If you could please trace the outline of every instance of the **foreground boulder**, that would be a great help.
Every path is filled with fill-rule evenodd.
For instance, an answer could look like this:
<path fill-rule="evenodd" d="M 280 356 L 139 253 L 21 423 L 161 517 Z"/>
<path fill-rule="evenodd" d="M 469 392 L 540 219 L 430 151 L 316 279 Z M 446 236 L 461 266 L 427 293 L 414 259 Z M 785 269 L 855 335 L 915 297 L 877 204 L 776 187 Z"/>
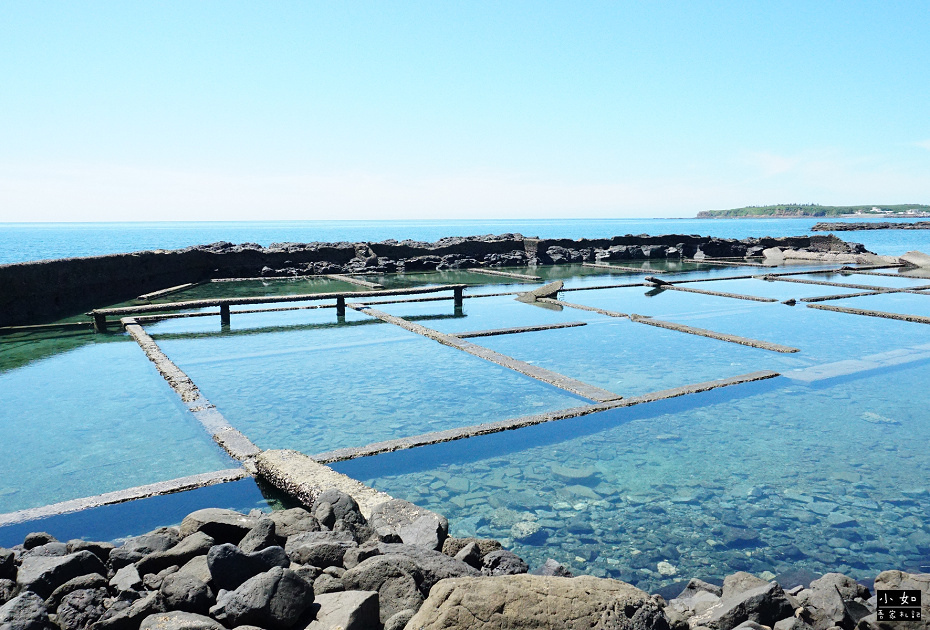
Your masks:
<path fill-rule="evenodd" d="M 366 560 L 346 572 L 342 579 L 344 586 L 347 590 L 374 591 L 378 593 L 380 606 L 380 620 L 382 624 L 396 614 L 406 609 L 417 610 L 425 600 L 421 588 L 423 581 L 418 565 L 403 555 L 391 554 L 389 555 L 379 555 Z"/>
<path fill-rule="evenodd" d="M 427 630 L 536 629 L 569 630 L 597 628 L 607 630 L 668 630 L 668 621 L 659 605 L 646 593 L 624 582 L 587 576 L 570 578 L 524 575 L 479 578 L 455 578 L 442 581 L 435 586 L 421 608 L 408 622 L 406 630 Z"/>
<path fill-rule="evenodd" d="M 268 547 L 260 551 L 245 553 L 236 546 L 229 543 L 225 543 L 211 547 L 207 555 L 207 562 L 213 583 L 218 589 L 233 590 L 250 578 L 254 576 L 268 571 L 275 566 L 286 568 L 290 566 L 290 562 L 283 548 L 278 546 Z"/>
<path fill-rule="evenodd" d="M 57 609 L 57 624 L 63 630 L 84 630 L 106 613 L 105 603 L 107 598 L 107 592 L 105 588 L 99 588 L 74 590 L 63 597 L 60 604 L 56 606 L 49 606 L 49 609 Z"/>
<path fill-rule="evenodd" d="M 921 590 L 921 620 L 905 621 L 877 621 L 877 615 L 873 613 L 860 619 L 855 630 L 926 630 L 930 616 L 930 573 L 915 574 L 893 570 L 880 573 L 875 580 L 875 590 Z"/>
<path fill-rule="evenodd" d="M 398 537 L 404 544 L 418 546 L 440 551 L 448 535 L 449 524 L 445 517 L 404 500 L 396 499 L 379 504 L 373 509 L 369 522 L 370 527 L 384 540 L 392 534 Z"/>
<path fill-rule="evenodd" d="M 210 618 L 200 615 L 184 612 L 168 612 L 151 615 L 143 620 L 140 626 L 140 630 L 224 630 L 222 625 Z"/>
<path fill-rule="evenodd" d="M 133 537 L 124 542 L 121 546 L 109 552 L 108 561 L 113 570 L 117 570 L 129 564 L 137 561 L 150 554 L 161 551 L 166 551 L 180 542 L 180 537 L 175 529 L 164 527 L 142 535 Z"/>
<path fill-rule="evenodd" d="M 313 605 L 315 612 L 315 619 L 307 626 L 306 630 L 367 630 L 380 627 L 378 593 L 369 591 L 352 591 L 319 595 Z"/>
<path fill-rule="evenodd" d="M 839 573 L 828 573 L 820 578 L 812 581 L 808 591 L 802 591 L 802 596 L 798 598 L 805 608 L 802 618 L 816 630 L 838 626 L 844 628 L 853 628 L 859 620 L 872 612 L 865 604 L 870 595 L 869 590 L 851 578 Z"/>
<path fill-rule="evenodd" d="M 202 532 L 198 531 L 182 540 L 176 545 L 165 551 L 158 551 L 147 555 L 136 563 L 136 567 L 140 575 L 144 575 L 148 573 L 157 573 L 171 566 L 182 566 L 194 558 L 207 553 L 215 543 L 214 539 Z"/>
<path fill-rule="evenodd" d="M 255 625 L 263 628 L 283 630 L 292 626 L 314 601 L 313 587 L 292 570 L 275 567 L 269 571 L 250 578 L 235 590 L 223 593 L 217 599 L 217 604 L 209 610 L 213 617 L 229 627 L 244 625 Z"/>
<path fill-rule="evenodd" d="M 689 619 L 690 627 L 703 626 L 720 630 L 730 630 L 747 622 L 771 627 L 778 621 L 793 616 L 794 608 L 782 588 L 776 583 L 765 581 L 744 571 L 725 577 L 721 598 Z M 709 603 L 716 594 L 701 584 L 688 583 L 694 593 L 685 596 L 684 600 L 691 599 L 691 604 L 697 605 L 699 601 Z M 702 601 L 699 591 L 707 592 Z"/>
<path fill-rule="evenodd" d="M 96 622 L 90 626 L 90 630 L 136 630 L 144 619 L 153 614 L 166 612 L 166 605 L 163 597 L 157 592 L 152 592 L 134 601 L 129 606 L 124 608 L 112 607 Z"/>
<path fill-rule="evenodd" d="M 52 630 L 55 626 L 50 622 L 44 602 L 38 595 L 27 591 L 16 597 L 0 607 L 0 627 L 4 630 Z"/>
<path fill-rule="evenodd" d="M 183 519 L 180 529 L 180 536 L 186 537 L 197 532 L 202 532 L 218 543 L 229 543 L 238 544 L 258 523 L 258 518 L 245 515 L 229 509 L 207 508 L 193 512 Z"/>
<path fill-rule="evenodd" d="M 17 573 L 17 583 L 25 590 L 31 591 L 43 598 L 47 598 L 58 588 L 73 578 L 92 573 L 105 574 L 106 570 L 101 561 L 95 555 L 88 551 L 82 551 L 64 556 L 35 556 L 24 559 Z"/>

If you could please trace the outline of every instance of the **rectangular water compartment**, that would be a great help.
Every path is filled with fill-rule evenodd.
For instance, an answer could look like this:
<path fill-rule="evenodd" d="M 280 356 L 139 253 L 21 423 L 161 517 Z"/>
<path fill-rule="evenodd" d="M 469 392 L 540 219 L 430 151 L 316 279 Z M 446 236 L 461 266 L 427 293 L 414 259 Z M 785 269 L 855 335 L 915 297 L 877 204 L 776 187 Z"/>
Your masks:
<path fill-rule="evenodd" d="M 293 448 L 310 454 L 428 432 L 582 405 L 587 401 L 514 372 L 388 324 L 377 324 L 253 335 L 160 340 L 163 351 L 189 375 L 227 420 L 261 448 Z"/>
<path fill-rule="evenodd" d="M 748 317 L 766 303 L 661 288 L 639 287 L 575 291 L 560 293 L 558 298 L 564 301 L 627 314 L 633 313 L 663 319 L 673 319 L 680 314 L 742 314 Z M 705 282 L 684 284 L 686 288 L 702 289 Z"/>
<path fill-rule="evenodd" d="M 773 352 L 632 322 L 628 320 L 602 316 L 583 327 L 559 329 L 527 334 L 477 338 L 470 341 L 501 353 L 611 391 L 626 397 L 773 368 L 782 364 L 772 359 Z"/>
<path fill-rule="evenodd" d="M 881 275 L 846 273 L 826 273 L 824 274 L 814 274 L 806 276 L 798 276 L 797 279 L 805 279 L 850 284 L 864 285 L 888 288 L 907 288 L 930 285 L 930 278 L 924 279 Z M 893 272 L 890 268 L 882 271 Z"/>
<path fill-rule="evenodd" d="M 861 289 L 855 289 L 797 283 L 792 282 L 768 281 L 760 279 L 751 278 L 749 279 L 727 280 L 712 281 L 681 285 L 689 288 L 776 299 L 780 301 L 792 299 L 799 300 L 803 298 L 836 295 L 843 295 L 861 292 Z M 808 276 L 798 276 L 803 279 Z"/>
<path fill-rule="evenodd" d="M 791 306 L 776 303 L 764 304 L 752 310 L 750 315 L 742 313 L 683 313 L 668 319 L 677 323 L 798 347 L 802 352 L 784 356 L 783 369 L 798 369 L 820 364 L 859 359 L 864 356 L 927 344 L 930 340 L 926 326 L 914 323 L 818 310 L 801 305 Z M 873 298 L 851 298 L 824 303 L 830 305 L 850 307 L 860 304 L 860 300 Z M 887 301 L 899 294 L 875 296 Z M 930 300 L 930 296 L 908 296 L 918 300 Z"/>
<path fill-rule="evenodd" d="M 41 531 L 49 533 L 61 541 L 76 539 L 119 543 L 121 539 L 146 533 L 160 527 L 178 525 L 188 513 L 205 508 L 225 508 L 245 513 L 257 509 L 267 512 L 280 507 L 291 507 L 290 503 L 283 506 L 281 496 L 264 488 L 260 488 L 251 477 L 237 481 L 217 484 L 191 490 L 87 509 L 76 512 L 56 515 L 0 527 L 0 547 L 10 547 L 22 543 L 26 535 L 32 532 Z"/>
<path fill-rule="evenodd" d="M 195 420 L 135 343 L 127 337 L 97 335 L 94 340 L 64 351 L 46 353 L 52 343 L 38 344 L 38 356 L 0 373 L 0 441 L 5 447 L 5 455 L 0 464 L 0 514 L 184 476 L 230 468 L 235 465 Z"/>
<path fill-rule="evenodd" d="M 154 336 L 198 334 L 218 334 L 255 333 L 298 328 L 331 327 L 369 320 L 371 319 L 348 308 L 344 317 L 338 317 L 334 307 L 322 308 L 299 308 L 303 307 L 316 307 L 326 304 L 335 304 L 331 301 L 307 301 L 290 303 L 242 305 L 232 307 L 229 326 L 224 326 L 221 321 L 217 307 L 199 310 L 215 314 L 202 317 L 173 318 L 144 324 L 147 331 Z M 452 309 L 451 299 L 448 303 L 448 309 Z M 258 312 L 236 313 L 242 311 L 260 311 Z"/>
<path fill-rule="evenodd" d="M 843 307 L 887 312 L 925 317 L 930 317 L 930 292 L 923 294 L 901 293 L 881 294 L 858 297 L 827 303 L 831 305 Z M 930 330 L 925 330 L 925 336 Z"/>
<path fill-rule="evenodd" d="M 181 291 L 154 298 L 149 303 L 166 303 L 193 300 L 234 297 L 253 297 L 308 294 L 332 292 L 352 292 L 365 291 L 366 288 L 350 283 L 321 276 L 319 277 L 284 278 L 271 278 L 210 282 L 203 283 Z M 133 304 L 141 303 L 136 300 Z"/>
<path fill-rule="evenodd" d="M 460 284 L 471 285 L 466 293 L 479 293 L 519 291 L 525 291 L 537 287 L 539 283 L 501 276 L 483 274 L 463 269 L 426 272 L 394 273 L 381 275 L 358 276 L 366 281 L 379 283 L 387 289 L 407 288 L 438 284 Z M 499 268 L 492 268 L 497 271 L 507 271 Z"/>
<path fill-rule="evenodd" d="M 737 571 L 782 573 L 790 570 L 837 571 L 865 580 L 892 566 L 919 572 L 930 537 L 927 514 L 930 425 L 922 412 L 930 402 L 923 369 L 908 369 L 819 388 L 799 387 L 782 378 L 744 385 L 505 432 L 334 464 L 336 469 L 377 488 L 447 515 L 452 535 L 496 538 L 536 567 L 550 556 L 576 572 L 624 579 L 652 593 L 665 584 L 692 577 L 719 578 Z"/>
<path fill-rule="evenodd" d="M 4 334 L 0 338 L 0 373 L 16 369 L 55 355 L 61 354 L 91 344 L 126 340 L 116 337 L 102 337 L 95 335 L 92 328 L 88 327 L 22 331 Z"/>
<path fill-rule="evenodd" d="M 428 327 L 447 333 L 453 333 L 514 327 L 559 324 L 569 322 L 584 321 L 598 318 L 593 313 L 544 303 L 529 304 L 517 301 L 513 296 L 500 296 L 464 300 L 463 308 L 460 313 L 451 312 L 451 303 L 435 302 L 396 304 L 386 304 L 377 308 L 393 315 L 416 321 Z"/>

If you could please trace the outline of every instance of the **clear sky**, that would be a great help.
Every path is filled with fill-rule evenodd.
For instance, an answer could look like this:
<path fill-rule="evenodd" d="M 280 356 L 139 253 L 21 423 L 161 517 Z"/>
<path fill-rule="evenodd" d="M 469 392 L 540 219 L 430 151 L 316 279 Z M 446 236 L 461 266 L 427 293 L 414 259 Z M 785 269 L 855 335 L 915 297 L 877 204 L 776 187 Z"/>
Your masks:
<path fill-rule="evenodd" d="M 922 0 L 891 2 L 499 2 L 54 2 L 7 0 L 0 4 L 0 221 L 343 219 L 693 216 L 698 210 L 788 202 L 833 204 L 930 203 L 930 4 Z"/>

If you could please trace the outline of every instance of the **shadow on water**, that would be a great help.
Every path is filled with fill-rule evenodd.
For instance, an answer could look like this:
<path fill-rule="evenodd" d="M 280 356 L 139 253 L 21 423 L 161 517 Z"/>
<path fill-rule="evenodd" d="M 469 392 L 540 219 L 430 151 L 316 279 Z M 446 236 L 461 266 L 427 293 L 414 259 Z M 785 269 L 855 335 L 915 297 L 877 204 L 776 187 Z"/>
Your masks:
<path fill-rule="evenodd" d="M 91 330 L 65 330 L 24 332 L 10 333 L 0 336 L 0 373 L 24 367 L 32 363 L 88 345 L 98 343 L 131 342 L 127 335 L 119 334 L 96 334 Z"/>
<path fill-rule="evenodd" d="M 132 343 L 132 339 L 124 333 L 113 332 L 102 334 L 95 333 L 91 330 L 62 330 L 53 330 L 10 333 L 0 336 L 0 373 L 25 367 L 35 362 L 92 344 L 107 343 Z M 246 336 L 288 331 L 309 331 L 384 324 L 375 318 L 357 321 L 338 321 L 322 324 L 306 324 L 286 326 L 266 326 L 233 330 L 224 327 L 214 332 L 166 333 L 162 334 L 152 333 L 153 338 L 170 340 Z M 406 317 L 408 321 L 430 321 L 468 318 L 462 311 L 450 314 L 422 315 Z"/>
<path fill-rule="evenodd" d="M 210 507 L 226 508 L 248 513 L 252 508 L 265 511 L 294 507 L 299 505 L 275 489 L 250 478 L 237 481 L 218 484 L 171 494 L 146 498 L 33 520 L 0 528 L 0 547 L 9 547 L 22 543 L 26 535 L 32 532 L 43 531 L 51 534 L 59 540 L 81 539 L 99 541 L 111 541 L 148 532 L 158 527 L 179 524 L 188 513 Z"/>
<path fill-rule="evenodd" d="M 399 475 L 434 469 L 441 464 L 473 462 L 518 452 L 539 446 L 557 444 L 566 440 L 597 433 L 629 422 L 682 412 L 770 392 L 791 385 L 785 378 L 774 378 L 700 393 L 610 410 L 580 417 L 564 419 L 512 430 L 360 458 L 329 464 L 336 470 L 358 480 L 375 479 L 386 474 Z"/>
<path fill-rule="evenodd" d="M 346 321 L 341 317 L 339 321 L 324 323 L 287 325 L 283 326 L 265 326 L 232 330 L 224 326 L 221 330 L 202 332 L 178 333 L 164 333 L 150 332 L 153 338 L 159 340 L 186 340 L 210 338 L 246 336 L 285 332 L 325 330 L 377 325 L 384 325 L 382 321 L 375 318 L 355 321 Z M 425 321 L 455 319 L 461 319 L 467 317 L 463 312 L 452 314 L 424 315 L 404 317 L 408 321 Z"/>

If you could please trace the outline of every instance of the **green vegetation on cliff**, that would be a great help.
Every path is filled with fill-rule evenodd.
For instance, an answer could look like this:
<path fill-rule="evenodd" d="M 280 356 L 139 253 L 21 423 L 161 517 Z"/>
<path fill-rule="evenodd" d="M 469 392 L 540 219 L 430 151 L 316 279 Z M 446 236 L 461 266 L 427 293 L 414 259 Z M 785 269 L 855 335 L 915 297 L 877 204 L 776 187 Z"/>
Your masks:
<path fill-rule="evenodd" d="M 872 205 L 850 206 L 824 206 L 816 204 L 780 204 L 764 206 L 751 206 L 726 210 L 702 211 L 698 213 L 697 218 L 729 218 L 752 217 L 832 217 L 850 215 L 902 216 L 922 216 L 930 214 L 930 205 L 917 204 L 876 206 Z"/>

